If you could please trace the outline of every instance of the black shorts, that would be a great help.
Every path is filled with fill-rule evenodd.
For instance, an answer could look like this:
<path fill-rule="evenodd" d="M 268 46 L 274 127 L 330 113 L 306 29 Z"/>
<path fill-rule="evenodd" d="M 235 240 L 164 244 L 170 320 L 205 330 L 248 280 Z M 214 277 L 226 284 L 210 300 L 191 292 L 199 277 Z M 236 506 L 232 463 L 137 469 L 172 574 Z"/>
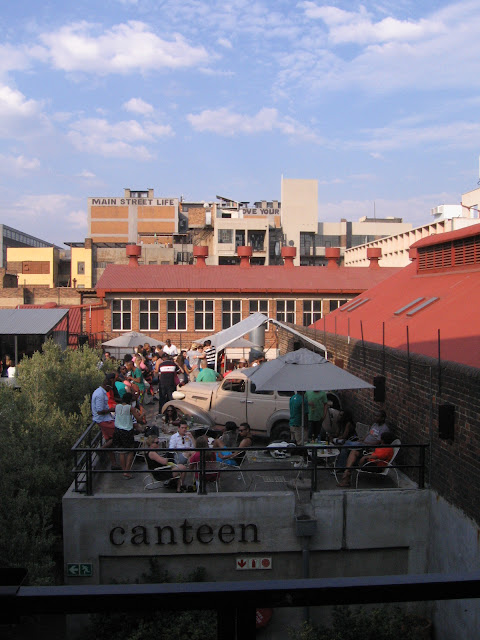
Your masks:
<path fill-rule="evenodd" d="M 134 435 L 134 429 L 128 430 L 115 428 L 113 436 L 113 442 L 112 444 L 113 448 L 134 448 L 135 444 Z"/>

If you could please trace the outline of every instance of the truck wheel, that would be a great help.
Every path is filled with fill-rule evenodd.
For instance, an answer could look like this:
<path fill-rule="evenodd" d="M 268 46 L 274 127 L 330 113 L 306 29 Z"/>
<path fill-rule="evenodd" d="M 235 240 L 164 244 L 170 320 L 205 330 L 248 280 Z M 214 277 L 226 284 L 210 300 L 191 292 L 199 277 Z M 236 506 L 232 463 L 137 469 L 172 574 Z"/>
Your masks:
<path fill-rule="evenodd" d="M 290 442 L 290 430 L 288 421 L 284 420 L 275 424 L 270 433 L 271 441 L 283 441 Z"/>

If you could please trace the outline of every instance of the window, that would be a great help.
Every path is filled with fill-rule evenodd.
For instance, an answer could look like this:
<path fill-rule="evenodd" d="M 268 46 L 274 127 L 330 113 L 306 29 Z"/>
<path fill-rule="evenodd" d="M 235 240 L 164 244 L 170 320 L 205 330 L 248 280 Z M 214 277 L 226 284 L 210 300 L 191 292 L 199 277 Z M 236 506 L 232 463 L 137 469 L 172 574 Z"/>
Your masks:
<path fill-rule="evenodd" d="M 167 330 L 186 330 L 187 320 L 186 300 L 167 300 Z"/>
<path fill-rule="evenodd" d="M 277 300 L 276 305 L 277 310 L 276 313 L 276 320 L 284 322 L 295 323 L 295 300 Z"/>
<path fill-rule="evenodd" d="M 348 302 L 348 300 L 344 299 L 340 299 L 338 300 L 330 300 L 330 311 L 334 311 L 335 310 L 341 306 Z"/>
<path fill-rule="evenodd" d="M 131 300 L 116 299 L 112 301 L 112 330 L 117 331 L 126 330 L 131 331 Z"/>
<path fill-rule="evenodd" d="M 223 244 L 224 243 L 232 243 L 233 231 L 230 229 L 219 229 L 218 232 L 218 242 Z"/>
<path fill-rule="evenodd" d="M 85 262 L 77 262 L 77 274 L 80 275 L 84 275 L 85 273 Z"/>
<path fill-rule="evenodd" d="M 226 329 L 237 323 L 241 321 L 241 300 L 222 300 L 222 329 Z"/>
<path fill-rule="evenodd" d="M 222 390 L 231 392 L 244 393 L 245 391 L 245 379 L 239 379 L 229 378 L 222 384 Z"/>
<path fill-rule="evenodd" d="M 263 395 L 273 395 L 274 392 L 273 391 L 265 390 L 258 390 L 256 389 L 256 385 L 252 382 L 250 387 L 250 391 L 252 394 Z"/>
<path fill-rule="evenodd" d="M 303 300 L 303 326 L 309 326 L 318 320 L 322 318 L 322 300 Z"/>
<path fill-rule="evenodd" d="M 159 304 L 158 300 L 140 300 L 140 306 L 139 325 L 140 331 L 145 330 L 157 331 L 159 328 Z"/>
<path fill-rule="evenodd" d="M 195 318 L 195 331 L 208 331 L 214 329 L 214 300 L 195 300 L 194 314 Z"/>
<path fill-rule="evenodd" d="M 268 316 L 268 300 L 249 300 L 249 314 L 254 314 L 252 313 L 260 312 Z"/>

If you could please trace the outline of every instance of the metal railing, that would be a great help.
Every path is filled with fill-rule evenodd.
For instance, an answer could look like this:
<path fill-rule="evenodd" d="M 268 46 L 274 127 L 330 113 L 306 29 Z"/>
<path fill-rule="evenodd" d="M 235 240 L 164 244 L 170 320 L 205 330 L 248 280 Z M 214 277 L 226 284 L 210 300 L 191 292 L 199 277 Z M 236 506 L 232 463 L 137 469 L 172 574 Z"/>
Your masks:
<path fill-rule="evenodd" d="M 413 602 L 478 598 L 480 590 L 480 571 L 471 573 L 406 575 L 258 581 L 150 584 L 37 587 L 0 586 L 0 605 L 3 601 L 2 610 L 8 612 L 9 620 L 15 622 L 26 612 L 30 615 L 70 614 L 130 612 L 140 615 L 146 611 L 165 611 L 212 610 L 217 612 L 217 639 L 248 640 L 255 637 L 255 609 L 264 607 L 281 608 L 338 605 Z"/>
<path fill-rule="evenodd" d="M 74 465 L 72 471 L 74 475 L 74 491 L 94 495 L 94 477 L 104 474 L 117 474 L 123 472 L 102 468 L 101 455 L 106 456 L 108 452 L 131 453 L 133 449 L 117 448 L 101 449 L 102 437 L 97 425 L 93 421 L 72 447 L 72 451 L 74 458 Z M 308 444 L 303 447 L 295 446 L 287 449 L 289 453 L 295 454 L 304 460 L 309 461 L 301 468 L 294 468 L 291 464 L 283 466 L 277 461 L 274 468 L 275 472 L 301 473 L 310 476 L 310 491 L 315 492 L 318 488 L 319 473 L 331 473 L 333 468 L 323 463 L 326 458 L 318 453 L 318 446 Z M 402 450 L 408 450 L 415 449 L 419 452 L 417 464 L 395 464 L 394 468 L 398 471 L 407 470 L 418 470 L 418 476 L 417 485 L 419 489 L 425 488 L 425 453 L 430 444 L 403 444 L 394 446 Z M 237 452 L 251 455 L 255 452 L 268 453 L 269 457 L 265 457 L 266 464 L 270 461 L 270 466 L 262 466 L 257 462 L 249 467 L 242 465 L 241 470 L 242 474 L 258 475 L 259 472 L 272 471 L 271 448 L 263 446 L 246 448 L 228 447 L 228 452 Z M 200 494 L 206 494 L 207 480 L 207 475 L 212 474 L 212 469 L 207 469 L 207 454 L 211 449 L 186 448 L 180 451 L 197 451 L 201 454 L 197 469 Z M 232 465 L 228 468 L 216 468 L 213 472 L 218 474 L 239 473 L 239 467 Z M 142 449 L 146 451 L 155 451 L 160 454 L 169 452 L 178 453 L 178 449 L 162 448 L 158 449 Z M 323 448 L 329 450 L 351 449 L 356 447 L 340 445 L 328 445 Z M 132 469 L 128 473 L 135 474 L 151 473 L 148 469 Z M 343 466 L 337 466 L 334 471 L 342 472 L 347 468 Z"/>

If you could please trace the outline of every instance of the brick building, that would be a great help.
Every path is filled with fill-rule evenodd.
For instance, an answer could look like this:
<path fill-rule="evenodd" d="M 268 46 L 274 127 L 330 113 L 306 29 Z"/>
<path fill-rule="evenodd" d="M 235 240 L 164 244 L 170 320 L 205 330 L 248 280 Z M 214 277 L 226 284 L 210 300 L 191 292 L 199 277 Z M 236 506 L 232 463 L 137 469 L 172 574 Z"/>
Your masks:
<path fill-rule="evenodd" d="M 372 286 L 381 282 L 397 270 L 378 268 L 378 254 L 372 253 L 371 268 L 338 268 L 339 249 L 330 249 L 327 253 L 330 265 L 325 268 L 296 267 L 292 264 L 296 253 L 295 247 L 284 247 L 281 252 L 286 264 L 279 266 L 255 266 L 250 263 L 252 252 L 251 247 L 238 247 L 241 264 L 237 266 L 208 266 L 204 263 L 208 255 L 208 247 L 195 247 L 196 265 L 138 265 L 141 247 L 129 244 L 127 251 L 130 257 L 129 265 L 109 265 L 98 282 L 95 293 L 84 291 L 83 304 L 103 302 L 103 307 L 86 312 L 84 326 L 87 333 L 97 333 L 105 340 L 127 331 L 138 330 L 163 340 L 169 337 L 180 347 L 226 328 L 247 317 L 250 313 L 261 312 L 280 321 L 308 326 Z M 271 328 L 266 334 L 266 347 L 276 339 Z"/>

